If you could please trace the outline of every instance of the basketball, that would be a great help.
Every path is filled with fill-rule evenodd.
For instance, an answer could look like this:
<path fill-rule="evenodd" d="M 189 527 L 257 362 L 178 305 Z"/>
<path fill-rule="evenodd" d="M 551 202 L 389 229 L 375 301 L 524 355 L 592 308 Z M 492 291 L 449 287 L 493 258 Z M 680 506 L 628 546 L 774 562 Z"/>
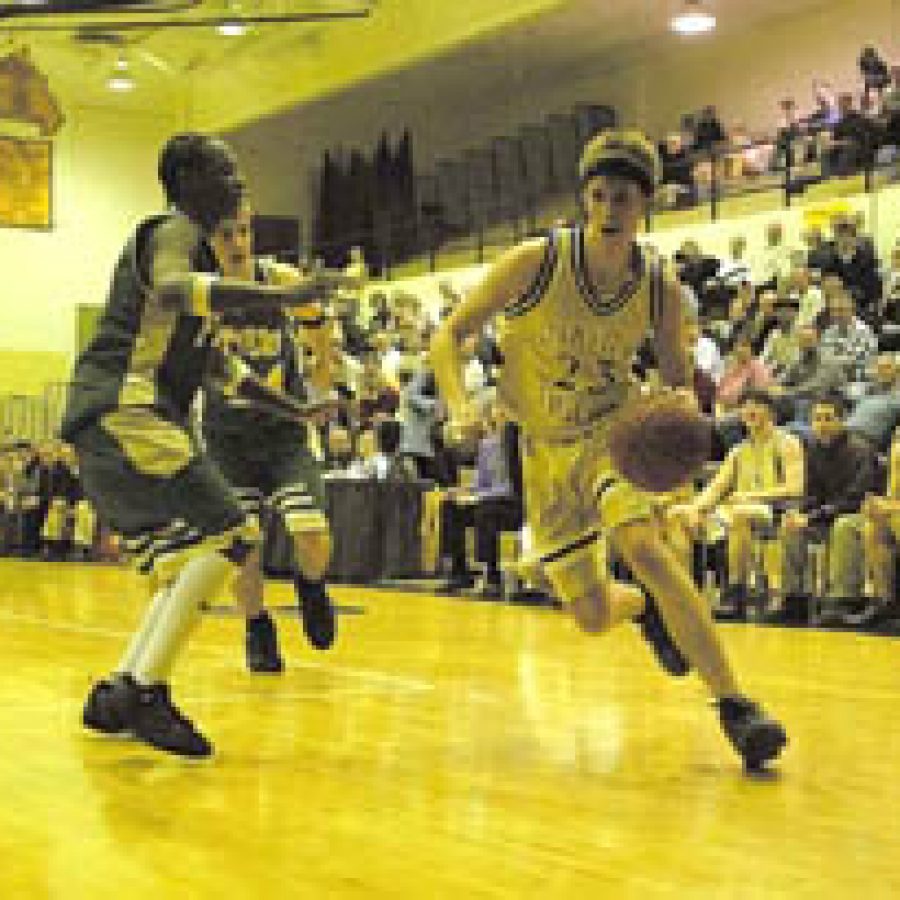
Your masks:
<path fill-rule="evenodd" d="M 609 432 L 609 446 L 612 462 L 622 475 L 639 488 L 656 493 L 665 493 L 687 483 L 710 457 L 712 442 L 712 424 L 682 395 L 669 391 L 643 396 L 623 410 L 615 419 Z"/>

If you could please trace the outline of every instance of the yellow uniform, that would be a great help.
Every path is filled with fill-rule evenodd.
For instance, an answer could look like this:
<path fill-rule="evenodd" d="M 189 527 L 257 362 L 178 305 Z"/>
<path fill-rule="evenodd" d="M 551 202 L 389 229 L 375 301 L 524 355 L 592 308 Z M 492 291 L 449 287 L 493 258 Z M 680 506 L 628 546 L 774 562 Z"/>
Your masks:
<path fill-rule="evenodd" d="M 616 473 L 610 461 L 606 437 L 610 417 L 636 396 L 639 386 L 631 371 L 634 355 L 656 321 L 663 292 L 660 269 L 647 267 L 638 248 L 634 247 L 631 276 L 615 294 L 602 295 L 593 288 L 587 274 L 583 232 L 579 229 L 561 229 L 551 233 L 540 270 L 528 291 L 508 304 L 500 321 L 499 338 L 504 361 L 497 394 L 522 429 L 526 515 L 534 536 L 535 551 L 546 564 L 592 544 L 604 530 L 653 515 L 654 497 L 639 490 Z"/>

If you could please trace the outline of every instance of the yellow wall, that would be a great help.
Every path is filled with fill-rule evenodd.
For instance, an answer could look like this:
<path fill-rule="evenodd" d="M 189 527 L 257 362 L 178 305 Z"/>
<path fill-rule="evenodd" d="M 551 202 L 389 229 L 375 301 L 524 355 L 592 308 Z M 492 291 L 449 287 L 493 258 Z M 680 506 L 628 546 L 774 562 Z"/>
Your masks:
<path fill-rule="evenodd" d="M 35 390 L 44 371 L 56 374 L 55 360 L 72 354 L 75 338 L 75 307 L 77 303 L 103 303 L 112 267 L 130 228 L 142 215 L 159 210 L 162 200 L 156 178 L 156 159 L 159 147 L 174 129 L 175 118 L 164 113 L 130 114 L 126 111 L 70 107 L 65 110 L 69 121 L 55 140 L 53 188 L 54 227 L 48 231 L 0 229 L 0 270 L 3 274 L 2 303 L 0 310 L 0 351 L 39 352 L 34 358 Z M 29 382 L 29 367 L 23 364 L 24 356 L 14 356 L 16 373 L 0 372 L 0 391 L 6 390 L 6 378 L 24 390 Z"/>
<path fill-rule="evenodd" d="M 71 365 L 71 357 L 69 353 L 37 350 L 28 351 L 0 350 L 0 396 L 7 394 L 17 394 L 36 395 L 41 393 L 44 385 L 64 381 L 68 378 Z"/>

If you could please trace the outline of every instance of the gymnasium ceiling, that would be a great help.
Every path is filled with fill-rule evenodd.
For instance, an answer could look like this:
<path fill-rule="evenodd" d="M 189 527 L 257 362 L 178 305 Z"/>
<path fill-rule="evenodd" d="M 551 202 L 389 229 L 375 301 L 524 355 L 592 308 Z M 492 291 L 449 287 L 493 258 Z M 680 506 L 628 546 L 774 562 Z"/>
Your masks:
<path fill-rule="evenodd" d="M 396 72 L 417 70 L 432 84 L 474 97 L 487 84 L 502 82 L 511 65 L 558 71 L 605 53 L 613 60 L 630 50 L 651 51 L 654 43 L 673 40 L 667 29 L 668 19 L 681 0 L 303 0 L 200 0 L 192 9 L 154 14 L 121 12 L 90 17 L 68 14 L 0 17 L 0 51 L 26 44 L 64 106 L 110 106 L 127 110 L 178 110 L 193 127 L 227 130 Z M 366 18 L 257 26 L 240 38 L 223 38 L 212 28 L 159 27 L 157 17 L 179 21 L 230 14 L 228 3 L 240 3 L 239 15 L 279 15 L 300 12 L 363 12 Z M 821 0 L 707 0 L 719 18 L 721 32 L 745 28 L 760 21 L 822 5 Z M 119 54 L 124 53 L 138 86 L 133 92 L 116 96 L 104 84 Z M 64 25 L 67 31 L 13 32 L 2 27 Z M 100 21 L 109 24 L 86 39 L 74 29 Z M 144 29 L 116 30 L 117 20 L 147 21 Z M 42 0 L 4 0 L 8 8 L 39 4 Z"/>

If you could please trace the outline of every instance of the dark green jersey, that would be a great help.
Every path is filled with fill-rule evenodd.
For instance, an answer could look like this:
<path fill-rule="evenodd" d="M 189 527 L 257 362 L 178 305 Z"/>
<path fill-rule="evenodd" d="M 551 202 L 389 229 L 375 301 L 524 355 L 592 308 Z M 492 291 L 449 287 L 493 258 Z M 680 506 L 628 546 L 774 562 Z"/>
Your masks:
<path fill-rule="evenodd" d="M 231 353 L 240 357 L 263 382 L 302 401 L 308 399 L 299 364 L 298 348 L 291 321 L 282 308 L 262 304 L 251 307 L 231 309 L 217 317 L 216 337 L 219 344 Z M 207 430 L 220 431 L 247 431 L 251 434 L 259 428 L 271 428 L 279 430 L 303 430 L 298 426 L 284 421 L 237 398 L 227 397 L 213 383 L 205 386 L 204 425 Z M 257 266 L 256 279 L 260 282 L 274 281 L 268 270 Z"/>
<path fill-rule="evenodd" d="M 151 286 L 150 248 L 153 231 L 177 212 L 152 217 L 139 224 L 116 264 L 106 304 L 95 335 L 75 364 L 61 428 L 61 436 L 68 441 L 80 429 L 113 410 L 128 406 L 151 407 L 171 421 L 184 421 L 205 373 L 210 353 L 209 321 L 199 316 L 163 307 L 157 302 Z M 191 272 L 214 273 L 218 270 L 214 252 L 206 241 L 199 237 L 191 255 Z"/>

